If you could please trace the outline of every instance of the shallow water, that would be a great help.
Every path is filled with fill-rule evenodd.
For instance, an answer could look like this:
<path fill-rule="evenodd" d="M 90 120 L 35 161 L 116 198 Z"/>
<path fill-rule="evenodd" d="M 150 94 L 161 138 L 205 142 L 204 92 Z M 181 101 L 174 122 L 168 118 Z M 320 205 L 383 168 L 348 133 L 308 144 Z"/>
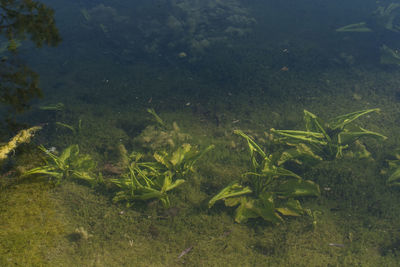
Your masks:
<path fill-rule="evenodd" d="M 370 266 L 397 266 L 399 242 L 400 193 L 397 187 L 388 185 L 387 181 L 394 169 L 389 169 L 388 159 L 394 160 L 399 143 L 399 64 L 382 64 L 382 44 L 396 51 L 400 44 L 399 33 L 379 28 L 372 22 L 377 8 L 390 6 L 390 1 L 250 1 L 183 0 L 119 1 L 58 1 L 44 1 L 55 10 L 55 17 L 63 42 L 57 47 L 36 49 L 26 42 L 20 49 L 21 55 L 39 75 L 44 97 L 33 101 L 31 110 L 19 116 L 18 121 L 33 125 L 45 125 L 30 143 L 17 149 L 2 166 L 0 203 L 0 266 L 267 266 Z M 235 207 L 226 207 L 222 199 L 208 209 L 209 200 L 234 180 L 245 186 L 252 183 L 243 174 L 253 170 L 246 140 L 233 132 L 240 129 L 256 141 L 266 154 L 277 154 L 290 148 L 274 142 L 270 129 L 305 130 L 304 108 L 326 121 L 340 115 L 379 107 L 381 112 L 362 115 L 346 131 L 354 131 L 356 125 L 386 136 L 386 140 L 364 137 L 346 147 L 343 158 L 325 159 L 312 166 L 291 162 L 283 166 L 318 185 L 321 192 L 320 197 L 296 197 L 303 209 L 297 216 L 286 216 L 280 209 L 274 211 L 284 219 L 276 225 L 259 217 L 237 224 Z M 174 176 L 184 179 L 184 183 L 167 192 L 169 206 L 155 198 L 131 201 L 113 201 L 120 188 L 112 181 L 128 175 L 126 163 L 131 152 L 141 152 L 143 161 L 155 163 L 164 150 L 170 156 L 185 143 L 200 151 L 213 144 L 215 148 L 196 161 L 192 171 Z M 81 155 L 88 154 L 97 164 L 93 171 L 97 183 L 92 185 L 82 180 L 63 177 L 57 186 L 49 175 L 20 177 L 27 170 L 44 165 L 45 153 L 35 148 L 41 144 L 59 157 L 69 145 L 78 144 Z M 374 26 L 372 32 L 336 32 L 339 27 L 364 21 Z M 63 102 L 63 110 L 44 110 L 39 107 Z M 276 208 L 284 207 L 286 198 L 276 197 Z M 152 107 L 163 122 L 147 112 Z M 177 155 L 169 162 L 177 162 Z"/>

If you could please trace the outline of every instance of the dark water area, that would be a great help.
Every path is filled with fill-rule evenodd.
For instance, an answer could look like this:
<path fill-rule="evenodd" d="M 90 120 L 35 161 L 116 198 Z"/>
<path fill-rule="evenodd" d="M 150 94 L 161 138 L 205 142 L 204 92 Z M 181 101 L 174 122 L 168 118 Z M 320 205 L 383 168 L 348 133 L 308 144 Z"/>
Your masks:
<path fill-rule="evenodd" d="M 37 48 L 26 39 L 18 49 L 19 56 L 39 75 L 43 97 L 32 100 L 32 109 L 17 116 L 16 120 L 25 125 L 42 127 L 3 157 L 4 148 L 11 145 L 12 136 L 2 138 L 0 145 L 0 266 L 267 266 L 309 266 L 398 266 L 399 257 L 400 197 L 399 184 L 400 174 L 400 3 L 393 0 L 251 0 L 133 0 L 83 1 L 47 0 L 42 2 L 53 9 L 62 41 L 58 46 Z"/>
<path fill-rule="evenodd" d="M 254 1 L 245 4 L 231 0 L 226 3 L 200 2 L 193 3 L 161 1 L 117 1 L 108 3 L 88 2 L 79 2 L 65 3 L 61 1 L 51 1 L 50 5 L 55 8 L 57 23 L 63 37 L 63 43 L 56 49 L 38 51 L 37 57 L 33 61 L 42 66 L 44 72 L 49 71 L 45 67 L 53 66 L 54 75 L 61 76 L 79 69 L 81 76 L 90 77 L 97 74 L 107 80 L 123 79 L 130 83 L 131 79 L 137 72 L 135 66 L 141 69 L 146 68 L 156 76 L 161 73 L 170 72 L 178 79 L 188 76 L 217 85 L 221 91 L 229 90 L 237 91 L 252 86 L 251 82 L 267 68 L 278 71 L 286 66 L 293 72 L 322 71 L 332 69 L 344 69 L 356 65 L 362 67 L 375 67 L 379 61 L 379 48 L 382 44 L 377 35 L 368 33 L 338 33 L 334 30 L 344 25 L 364 20 L 370 16 L 376 8 L 375 1 L 334 2 L 324 1 L 316 3 L 315 1 Z M 92 86 L 101 81 L 101 77 L 91 77 Z M 184 93 L 176 87 L 176 94 Z M 77 74 L 76 79 L 84 79 Z M 213 92 L 200 92 L 206 95 Z"/>

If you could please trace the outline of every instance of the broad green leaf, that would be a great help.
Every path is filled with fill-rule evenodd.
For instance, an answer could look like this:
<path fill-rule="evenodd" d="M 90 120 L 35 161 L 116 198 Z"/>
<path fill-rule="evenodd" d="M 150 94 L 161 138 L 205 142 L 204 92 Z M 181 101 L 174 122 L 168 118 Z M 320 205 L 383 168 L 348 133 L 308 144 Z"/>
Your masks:
<path fill-rule="evenodd" d="M 301 177 L 293 172 L 282 167 L 278 167 L 270 164 L 265 164 L 264 169 L 261 171 L 263 175 L 274 176 L 283 176 L 290 177 L 301 178 Z"/>
<path fill-rule="evenodd" d="M 171 169 L 172 169 L 172 166 L 170 162 L 168 161 L 167 156 L 168 156 L 166 152 L 160 152 L 159 153 L 155 152 L 153 155 L 154 159 L 158 162 L 164 165 L 166 168 Z M 160 153 L 161 153 L 163 154 L 161 155 Z"/>
<path fill-rule="evenodd" d="M 115 196 L 114 196 L 112 200 L 114 203 L 122 201 L 131 200 L 129 199 L 134 199 L 134 195 L 133 192 L 121 191 L 119 192 L 117 192 Z"/>
<path fill-rule="evenodd" d="M 191 157 L 190 160 L 189 164 L 188 165 L 191 170 L 192 167 L 197 161 L 198 160 L 206 153 L 215 148 L 215 145 L 211 145 L 207 147 L 207 148 L 200 152 L 196 152 L 196 154 Z"/>
<path fill-rule="evenodd" d="M 384 140 L 388 138 L 387 137 L 381 134 L 371 131 L 367 130 L 363 128 L 359 127 L 359 131 L 344 131 L 338 134 L 338 143 L 342 145 L 350 144 L 352 143 L 359 138 L 365 136 L 375 137 L 380 138 Z"/>
<path fill-rule="evenodd" d="M 170 161 L 174 167 L 175 166 L 180 165 L 184 160 L 187 153 L 192 149 L 191 145 L 186 143 L 187 144 L 184 144 L 175 151 L 172 154 L 172 158 L 171 156 Z"/>
<path fill-rule="evenodd" d="M 40 166 L 27 171 L 22 174 L 21 177 L 24 177 L 29 175 L 38 174 L 47 174 L 58 173 L 56 168 L 53 166 Z"/>
<path fill-rule="evenodd" d="M 73 177 L 79 179 L 84 180 L 88 182 L 92 183 L 96 181 L 96 179 L 93 175 L 88 173 L 89 172 L 79 171 L 74 171 L 72 174 Z"/>
<path fill-rule="evenodd" d="M 324 124 L 321 119 L 320 119 L 314 114 L 306 110 L 304 110 L 304 119 L 306 123 L 306 128 L 308 132 L 315 132 L 322 133 L 326 140 L 330 141 L 330 137 L 323 126 Z"/>
<path fill-rule="evenodd" d="M 240 130 L 234 130 L 234 133 L 241 136 L 247 140 L 249 147 L 251 151 L 252 154 L 254 150 L 255 151 L 257 152 L 264 158 L 266 158 L 267 157 L 265 153 L 258 145 L 254 140 L 247 135 L 245 134 Z"/>
<path fill-rule="evenodd" d="M 73 167 L 85 170 L 87 171 L 92 170 L 97 166 L 96 162 L 92 159 L 90 155 L 86 154 L 84 155 L 78 155 L 80 156 L 75 159 L 75 162 L 72 162 Z"/>
<path fill-rule="evenodd" d="M 185 182 L 185 180 L 183 179 L 179 179 L 175 181 L 167 187 L 166 187 L 165 191 L 169 191 L 177 187 Z"/>
<path fill-rule="evenodd" d="M 164 122 L 158 115 L 153 108 L 148 108 L 147 111 L 149 114 L 150 112 L 151 116 L 152 114 L 157 123 L 161 124 L 160 125 L 165 127 L 165 123 Z"/>
<path fill-rule="evenodd" d="M 154 183 L 149 177 L 148 178 L 145 172 L 145 170 L 143 170 L 138 167 L 137 166 L 134 170 L 134 174 L 136 172 L 138 175 L 138 177 L 142 178 L 142 179 L 145 183 L 146 184 L 142 186 L 145 186 L 150 187 L 155 184 Z M 136 178 L 136 175 L 134 175 L 132 176 Z M 139 181 L 138 183 L 140 184 Z"/>
<path fill-rule="evenodd" d="M 346 125 L 352 122 L 361 116 L 373 112 L 378 112 L 381 110 L 378 108 L 373 108 L 375 109 L 370 109 L 353 112 L 343 115 L 337 117 L 329 121 L 328 126 L 333 130 L 339 129 L 343 129 Z"/>
<path fill-rule="evenodd" d="M 287 136 L 292 138 L 296 138 L 301 139 L 311 138 L 315 140 L 324 138 L 324 136 L 322 133 L 318 132 L 307 131 L 297 130 L 277 130 L 273 128 L 271 128 L 271 132 L 281 134 L 279 135 Z"/>
<path fill-rule="evenodd" d="M 254 204 L 254 200 L 253 199 L 247 200 L 247 198 L 243 197 L 241 200 L 239 207 L 236 209 L 235 214 L 235 221 L 238 223 L 243 223 L 247 221 L 247 220 L 251 218 L 255 218 L 259 217 L 259 214 L 258 214 L 252 210 Z"/>
<path fill-rule="evenodd" d="M 162 192 L 166 192 L 171 190 L 176 187 L 185 182 L 185 180 L 183 179 L 179 179 L 175 181 L 172 181 L 173 177 L 174 176 L 170 173 L 166 174 L 159 177 L 162 177 L 164 181 L 163 182 L 162 188 L 161 190 Z"/>
<path fill-rule="evenodd" d="M 320 196 L 320 190 L 318 185 L 313 182 L 309 180 L 297 179 L 289 179 L 291 180 L 287 180 L 281 184 L 277 187 L 276 192 L 280 197 L 291 198 L 295 197 L 312 196 Z"/>
<path fill-rule="evenodd" d="M 49 159 L 52 159 L 55 164 L 57 165 L 61 164 L 59 162 L 59 158 L 55 155 L 53 154 L 49 151 L 42 145 L 39 145 L 38 148 L 42 151 L 49 157 L 51 158 Z"/>
<path fill-rule="evenodd" d="M 259 195 L 259 199 L 256 201 L 254 201 L 254 206 L 250 209 L 253 211 L 265 220 L 277 224 L 284 220 L 276 212 L 273 195 L 271 192 L 267 192 Z"/>
<path fill-rule="evenodd" d="M 323 160 L 320 156 L 314 153 L 310 147 L 305 144 L 301 143 L 299 143 L 293 148 L 285 151 L 281 153 L 281 157 L 280 158 L 277 162 L 278 165 L 281 165 L 290 160 L 295 161 L 300 164 L 305 163 L 310 164 L 308 165 L 313 165 Z"/>
<path fill-rule="evenodd" d="M 277 211 L 284 216 L 298 216 L 302 215 L 286 207 L 279 207 L 281 208 L 276 208 Z"/>
<path fill-rule="evenodd" d="M 146 200 L 156 198 L 160 198 L 165 194 L 155 189 L 148 187 L 143 187 L 138 189 L 135 192 L 135 199 Z"/>
<path fill-rule="evenodd" d="M 229 185 L 223 189 L 209 201 L 209 208 L 210 208 L 214 205 L 216 201 L 227 198 L 240 196 L 242 195 L 251 193 L 252 191 L 249 187 L 245 187 L 241 185 L 237 182 L 234 182 Z"/>
<path fill-rule="evenodd" d="M 164 207 L 164 208 L 168 208 L 170 205 L 169 197 L 166 195 L 162 195 L 164 196 L 160 197 L 160 201 L 161 201 Z"/>
<path fill-rule="evenodd" d="M 241 199 L 240 206 L 236 209 L 235 220 L 236 222 L 241 223 L 245 222 L 249 219 L 254 218 L 261 217 L 265 220 L 277 224 L 284 220 L 275 212 L 272 194 L 270 193 L 265 193 L 261 195 L 260 194 L 259 199 L 255 199 L 243 197 Z"/>
<path fill-rule="evenodd" d="M 394 183 L 392 182 L 396 181 L 400 179 L 400 166 L 398 166 L 396 170 L 395 168 L 395 170 L 389 177 L 387 181 L 389 183 Z"/>
<path fill-rule="evenodd" d="M 338 32 L 372 32 L 372 30 L 366 26 L 368 24 L 365 22 L 358 22 L 360 23 L 355 23 L 344 26 L 337 29 L 335 30 Z"/>
<path fill-rule="evenodd" d="M 238 205 L 239 203 L 240 205 L 241 199 L 243 197 L 238 196 L 240 197 L 232 197 L 223 199 L 224 201 L 225 206 L 229 207 L 233 207 Z"/>
<path fill-rule="evenodd" d="M 71 154 L 75 154 L 77 151 L 79 154 L 79 149 L 78 145 L 72 145 L 63 150 L 63 151 L 59 157 L 59 159 L 62 163 L 66 163 L 66 162 L 71 156 Z"/>
<path fill-rule="evenodd" d="M 326 145 L 328 141 L 324 141 L 324 135 L 320 133 L 316 132 L 301 131 L 293 130 L 279 130 L 271 129 L 272 132 L 283 136 L 291 139 L 295 139 L 299 141 L 305 141 L 310 143 L 314 143 L 322 145 Z"/>
<path fill-rule="evenodd" d="M 290 199 L 289 199 L 284 207 L 276 208 L 276 210 L 280 213 L 285 216 L 300 216 L 302 215 L 304 211 L 299 201 L 298 200 Z"/>

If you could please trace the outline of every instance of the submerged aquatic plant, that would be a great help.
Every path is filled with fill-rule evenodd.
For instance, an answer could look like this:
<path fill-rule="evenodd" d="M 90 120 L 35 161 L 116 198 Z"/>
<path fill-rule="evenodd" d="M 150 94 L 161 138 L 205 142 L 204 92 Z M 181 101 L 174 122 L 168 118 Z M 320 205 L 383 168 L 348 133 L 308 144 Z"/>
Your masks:
<path fill-rule="evenodd" d="M 235 130 L 235 133 L 246 139 L 249 148 L 253 171 L 245 173 L 242 181 L 235 181 L 223 189 L 209 201 L 209 209 L 219 200 L 224 200 L 226 206 L 233 207 L 237 205 L 235 217 L 235 221 L 239 223 L 244 222 L 251 218 L 255 218 L 260 217 L 269 222 L 276 223 L 283 221 L 282 216 L 299 216 L 305 212 L 300 203 L 296 198 L 307 196 L 320 196 L 319 186 L 310 180 L 303 180 L 300 176 L 289 170 L 279 165 L 279 161 L 283 159 L 281 153 L 267 155 L 254 140 L 239 130 Z"/>
<path fill-rule="evenodd" d="M 366 22 L 358 22 L 360 23 L 355 23 L 344 26 L 337 29 L 335 30 L 338 32 L 369 32 L 373 31 L 369 28 L 368 27 Z"/>
<path fill-rule="evenodd" d="M 71 131 L 74 135 L 76 134 L 80 134 L 82 131 L 82 119 L 79 119 L 77 125 L 75 126 L 65 123 L 60 122 L 56 122 L 56 125 L 67 129 Z"/>
<path fill-rule="evenodd" d="M 400 148 L 398 148 L 390 154 L 389 159 L 385 160 L 387 161 L 387 168 L 382 169 L 381 172 L 382 174 L 386 174 L 388 175 L 387 184 L 389 186 L 400 186 Z"/>
<path fill-rule="evenodd" d="M 17 148 L 17 146 L 23 143 L 29 143 L 31 139 L 37 131 L 41 130 L 43 128 L 40 126 L 36 126 L 20 131 L 6 144 L 0 146 L 0 161 L 2 161 L 6 159 L 9 153 Z"/>
<path fill-rule="evenodd" d="M 387 64 L 400 65 L 400 56 L 398 50 L 396 50 L 392 49 L 385 45 L 382 45 L 380 49 L 381 53 L 380 58 L 380 63 L 383 64 Z"/>
<path fill-rule="evenodd" d="M 45 105 L 41 105 L 38 107 L 40 110 L 51 111 L 61 111 L 65 110 L 65 105 L 63 103 L 59 102 L 60 103 L 54 103 Z"/>
<path fill-rule="evenodd" d="M 158 124 L 164 127 L 166 126 L 164 121 L 159 116 L 155 111 L 153 108 L 149 108 L 148 107 L 147 112 L 150 113 Z"/>
<path fill-rule="evenodd" d="M 58 156 L 41 145 L 38 148 L 46 154 L 45 165 L 34 168 L 25 172 L 22 176 L 27 176 L 37 174 L 45 175 L 53 179 L 56 185 L 60 184 L 64 180 L 70 179 L 83 180 L 92 184 L 94 184 L 97 180 L 94 170 L 97 164 L 88 154 L 79 154 L 79 145 L 72 145 L 68 147 Z"/>
<path fill-rule="evenodd" d="M 117 179 L 110 180 L 122 190 L 117 193 L 113 199 L 114 202 L 127 201 L 128 206 L 137 200 L 159 199 L 165 207 L 169 207 L 170 203 L 167 192 L 175 188 L 185 182 L 188 174 L 194 171 L 194 164 L 207 152 L 214 148 L 213 144 L 200 152 L 189 144 L 184 144 L 171 153 L 165 151 L 159 152 L 155 152 L 153 156 L 154 161 L 143 161 L 143 155 L 139 153 L 133 152 L 129 157 L 129 163 L 127 167 L 127 172 Z"/>
<path fill-rule="evenodd" d="M 271 129 L 271 132 L 283 137 L 276 139 L 282 141 L 291 146 L 300 146 L 305 147 L 317 155 L 324 159 L 331 160 L 335 158 L 341 158 L 343 155 L 343 151 L 360 138 L 366 136 L 378 138 L 383 140 L 387 138 L 381 134 L 367 130 L 361 127 L 352 126 L 350 129 L 349 124 L 358 118 L 366 114 L 373 112 L 378 112 L 381 110 L 377 108 L 373 109 L 370 109 L 358 111 L 339 116 L 325 123 L 318 117 L 314 114 L 304 109 L 304 119 L 306 123 L 306 131 L 296 130 L 279 130 Z"/>

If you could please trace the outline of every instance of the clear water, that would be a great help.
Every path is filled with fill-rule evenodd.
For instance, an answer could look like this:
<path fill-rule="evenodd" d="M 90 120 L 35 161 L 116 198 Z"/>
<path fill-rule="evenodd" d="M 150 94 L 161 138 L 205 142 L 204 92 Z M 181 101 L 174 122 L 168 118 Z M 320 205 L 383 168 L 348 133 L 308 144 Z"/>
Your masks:
<path fill-rule="evenodd" d="M 44 97 L 33 101 L 31 110 L 18 116 L 17 120 L 28 125 L 45 125 L 28 146 L 24 145 L 3 164 L 0 212 L 0 266 L 343 266 L 398 266 L 400 191 L 386 182 L 392 171 L 387 161 L 394 158 L 399 145 L 400 57 L 396 58 L 400 44 L 400 9 L 395 1 L 350 0 L 326 1 L 195 0 L 73 1 L 55 0 L 42 2 L 54 9 L 56 22 L 63 40 L 57 47 L 36 48 L 26 40 L 19 49 L 20 56 L 39 74 Z M 277 153 L 283 149 L 271 141 L 270 128 L 304 130 L 303 109 L 308 110 L 326 121 L 339 115 L 378 107 L 382 111 L 361 116 L 354 124 L 387 136 L 386 140 L 363 138 L 342 159 L 324 160 L 311 168 L 304 166 L 286 166 L 319 185 L 322 196 L 298 198 L 303 207 L 315 215 L 286 216 L 278 226 L 258 217 L 239 224 L 235 220 L 235 209 L 224 206 L 222 200 L 209 210 L 207 201 L 234 180 L 248 183 L 242 174 L 252 169 L 247 143 L 232 131 L 240 129 L 259 143 L 267 154 Z M 148 161 L 157 153 L 174 151 L 184 142 L 203 150 L 212 143 L 216 147 L 197 162 L 193 173 L 185 177 L 186 182 L 169 193 L 170 206 L 166 208 L 157 200 L 137 201 L 130 207 L 112 201 L 118 189 L 110 181 L 121 176 L 121 144 L 130 152 L 141 152 Z M 20 178 L 24 171 L 43 164 L 44 153 L 35 148 L 39 144 L 58 153 L 73 144 L 78 144 L 82 153 L 89 154 L 97 162 L 96 173 L 102 174 L 104 184 L 92 187 L 83 182 L 68 180 L 55 187 L 46 176 Z M 335 30 L 361 21 L 371 30 L 366 32 L 344 32 Z M 63 103 L 65 108 L 59 111 L 46 111 L 39 107 Z M 147 108 L 153 108 L 166 125 L 161 129 Z M 367 158 L 356 157 L 361 146 L 371 153 Z M 394 53 L 388 63 L 386 51 Z M 391 4 L 394 11 L 386 14 Z"/>

